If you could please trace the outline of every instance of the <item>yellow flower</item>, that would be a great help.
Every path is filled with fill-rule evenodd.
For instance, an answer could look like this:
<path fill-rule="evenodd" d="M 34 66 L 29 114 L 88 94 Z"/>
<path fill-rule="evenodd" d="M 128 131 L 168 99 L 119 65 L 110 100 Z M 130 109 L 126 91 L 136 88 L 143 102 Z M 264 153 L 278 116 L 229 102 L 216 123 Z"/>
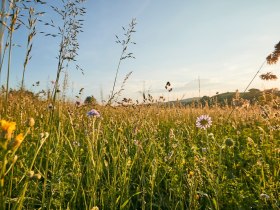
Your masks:
<path fill-rule="evenodd" d="M 9 132 L 13 132 L 16 128 L 16 123 L 14 122 L 9 122 L 5 120 L 2 120 L 0 121 L 1 125 L 1 129 L 4 131 Z"/>
<path fill-rule="evenodd" d="M 7 130 L 8 128 L 8 122 L 6 120 L 2 120 L 0 121 L 1 127 L 2 130 Z"/>
<path fill-rule="evenodd" d="M 14 122 L 9 122 L 5 120 L 1 120 L 0 122 L 1 124 L 1 128 L 2 130 L 5 134 L 5 138 L 8 140 L 10 140 L 14 131 L 16 128 L 16 123 Z"/>
<path fill-rule="evenodd" d="M 16 123 L 14 122 L 9 122 L 5 120 L 0 120 L 0 147 L 5 150 L 7 149 L 7 145 L 8 145 L 16 128 Z"/>
<path fill-rule="evenodd" d="M 20 135 L 19 133 L 11 143 L 10 141 L 9 148 L 10 150 L 14 150 L 18 148 L 21 144 L 24 139 L 24 137 L 22 133 L 20 133 Z"/>
<path fill-rule="evenodd" d="M 22 142 L 24 138 L 23 134 L 21 133 L 17 135 L 15 139 L 16 139 L 16 141 Z"/>
<path fill-rule="evenodd" d="M 193 177 L 194 176 L 194 172 L 192 171 L 189 172 L 189 177 Z"/>

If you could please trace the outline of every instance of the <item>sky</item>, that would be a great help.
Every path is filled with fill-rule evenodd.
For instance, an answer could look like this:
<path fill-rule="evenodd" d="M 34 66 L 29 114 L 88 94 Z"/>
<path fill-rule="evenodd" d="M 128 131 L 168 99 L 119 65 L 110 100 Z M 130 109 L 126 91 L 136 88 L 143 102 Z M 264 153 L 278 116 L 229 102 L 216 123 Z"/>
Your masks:
<path fill-rule="evenodd" d="M 84 75 L 75 69 L 69 69 L 69 97 L 73 97 L 78 94 L 80 88 L 84 88 L 83 97 L 93 95 L 98 101 L 107 100 L 112 89 L 117 68 L 122 49 L 121 45 L 117 44 L 115 35 L 123 38 L 122 26 L 127 27 L 134 17 L 137 23 L 132 39 L 137 45 L 128 45 L 128 52 L 132 52 L 137 59 L 122 60 L 117 79 L 116 91 L 119 90 L 126 75 L 130 72 L 133 72 L 126 82 L 120 100 L 124 97 L 141 100 L 143 92 L 151 94 L 155 98 L 162 96 L 169 100 L 173 100 L 207 95 L 211 96 L 218 92 L 244 91 L 249 83 L 269 54 L 274 50 L 274 46 L 280 41 L 280 29 L 279 25 L 280 17 L 280 0 L 274 0 L 267 1 L 261 0 L 227 0 L 97 0 L 87 0 L 84 4 L 87 12 L 84 17 L 84 32 L 78 35 L 80 47 L 77 59 L 78 63 L 84 70 Z M 34 41 L 32 52 L 32 57 L 26 71 L 26 87 L 35 91 L 51 86 L 50 80 L 55 80 L 57 68 L 57 56 L 59 47 L 57 39 L 42 36 L 38 33 Z M 13 49 L 14 54 L 12 62 L 11 79 L 14 86 L 20 83 L 23 65 L 26 41 L 26 34 L 20 32 L 15 39 L 23 46 Z M 279 88 L 279 81 L 263 81 L 257 76 L 249 88 L 264 89 L 274 87 Z M 279 77 L 280 69 L 280 62 L 275 65 L 264 65 L 260 73 L 272 72 Z M 42 17 L 47 20 L 53 18 L 52 10 L 46 9 L 47 13 Z M 171 82 L 172 91 L 168 92 L 165 88 L 166 81 Z M 40 81 L 40 87 L 32 87 L 36 81 Z M 5 82 L 5 76 L 1 75 L 1 84 Z M 40 30 L 44 26 L 38 26 Z"/>

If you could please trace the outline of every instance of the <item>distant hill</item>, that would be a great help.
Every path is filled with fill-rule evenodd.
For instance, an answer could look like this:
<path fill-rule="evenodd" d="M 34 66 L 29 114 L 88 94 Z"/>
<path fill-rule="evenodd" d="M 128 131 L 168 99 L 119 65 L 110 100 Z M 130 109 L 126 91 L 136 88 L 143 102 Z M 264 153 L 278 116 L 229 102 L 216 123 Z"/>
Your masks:
<path fill-rule="evenodd" d="M 257 101 L 261 99 L 264 95 L 269 95 L 280 96 L 280 91 L 277 89 L 270 89 L 264 90 L 262 91 L 258 89 L 253 88 L 245 92 L 227 92 L 218 94 L 210 97 L 211 96 L 196 97 L 184 99 L 176 101 L 171 101 L 167 103 L 170 104 L 177 104 L 179 103 L 183 105 L 188 105 L 200 103 L 204 106 L 207 102 L 209 106 L 216 104 L 225 105 L 231 105 L 233 100 L 234 99 L 238 97 L 242 98 L 243 99 L 249 100 L 251 104 L 253 104 Z"/>

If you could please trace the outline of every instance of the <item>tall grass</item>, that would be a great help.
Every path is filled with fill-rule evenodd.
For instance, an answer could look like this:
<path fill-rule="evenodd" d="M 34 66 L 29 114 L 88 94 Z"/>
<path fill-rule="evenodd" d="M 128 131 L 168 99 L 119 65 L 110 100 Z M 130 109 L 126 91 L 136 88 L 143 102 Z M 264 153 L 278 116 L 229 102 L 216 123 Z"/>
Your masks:
<path fill-rule="evenodd" d="M 4 195 L 6 209 L 36 208 L 59 209 L 89 209 L 96 207 L 103 209 L 256 209 L 279 209 L 279 131 L 276 127 L 280 121 L 273 115 L 279 112 L 271 109 L 269 119 L 262 118 L 262 111 L 257 107 L 246 110 L 241 110 L 234 113 L 228 122 L 225 117 L 228 109 L 215 108 L 211 109 L 200 109 L 179 107 L 169 108 L 156 106 L 130 107 L 97 107 L 103 117 L 89 117 L 85 114 L 91 108 L 86 106 L 79 108 L 67 103 L 61 105 L 61 111 L 55 110 L 57 114 L 53 124 L 47 124 L 50 113 L 47 103 L 36 99 L 26 98 L 19 102 L 24 104 L 24 111 L 22 116 L 17 115 L 18 103 L 17 98 L 13 97 L 8 111 L 10 118 L 17 122 L 17 130 L 26 130 L 27 126 L 25 121 L 31 116 L 35 118 L 36 123 L 15 154 L 8 154 L 7 168 L 12 167 L 5 177 Z M 195 126 L 196 117 L 206 113 L 212 117 L 213 124 L 208 130 L 201 130 Z M 18 160 L 13 161 L 16 154 Z"/>

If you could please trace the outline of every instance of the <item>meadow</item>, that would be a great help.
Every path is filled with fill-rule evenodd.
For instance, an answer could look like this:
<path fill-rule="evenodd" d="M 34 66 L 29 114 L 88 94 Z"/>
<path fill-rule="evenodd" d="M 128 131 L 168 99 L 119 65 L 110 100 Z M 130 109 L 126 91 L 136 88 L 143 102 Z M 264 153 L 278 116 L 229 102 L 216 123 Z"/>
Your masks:
<path fill-rule="evenodd" d="M 119 90 L 117 89 L 118 73 L 123 61 L 135 57 L 128 49 L 132 43 L 132 36 L 135 32 L 136 20 L 132 19 L 131 23 L 124 30 L 124 37 L 115 37 L 122 48 L 111 93 L 105 105 L 99 105 L 93 100 L 78 103 L 73 100 L 69 100 L 65 94 L 67 87 L 67 71 L 72 68 L 83 71 L 77 63 L 79 45 L 77 37 L 82 30 L 82 17 L 86 12 L 83 6 L 84 0 L 67 1 L 62 0 L 54 6 L 44 1 L 8 1 L 2 0 L 0 34 L 0 75 L 5 82 L 1 83 L 0 98 L 0 210 L 41 209 L 79 209 L 84 210 L 113 209 L 168 209 L 211 210 L 280 209 L 280 108 L 280 98 L 272 92 L 265 93 L 251 104 L 245 107 L 235 107 L 232 101 L 227 104 L 216 103 L 208 107 L 208 102 L 199 100 L 195 103 L 185 105 L 178 103 L 164 103 L 161 98 L 156 103 L 149 94 L 148 100 L 143 94 L 143 102 L 134 103 L 129 98 L 117 105 L 117 98 L 121 98 L 125 83 L 132 73 L 127 74 Z M 33 92 L 27 89 L 31 84 L 26 84 L 25 74 L 31 59 L 34 37 L 38 34 L 37 23 L 50 28 L 40 32 L 43 36 L 56 38 L 58 45 L 56 76 L 51 89 Z M 12 72 L 13 50 L 18 45 L 14 40 L 16 35 L 26 36 L 23 53 L 24 60 L 21 81 L 17 88 L 11 87 L 10 74 Z M 268 64 L 275 64 L 280 56 L 280 41 L 273 52 L 267 59 Z M 47 21 L 41 17 L 50 10 L 60 18 L 52 14 L 56 21 L 51 20 Z M 270 72 L 262 75 L 264 80 L 273 80 L 278 78 Z M 165 87 L 167 91 L 172 92 L 169 81 Z M 242 102 L 242 98 L 236 93 L 236 99 Z M 260 68 L 253 79 L 260 73 Z M 39 86 L 39 81 L 32 86 Z M 77 99 L 81 96 L 82 88 Z M 18 56 L 15 61 L 19 63 Z"/>
<path fill-rule="evenodd" d="M 1 159 L 1 209 L 279 209 L 279 192 L 280 152 L 279 111 L 267 105 L 262 107 L 256 105 L 247 109 L 236 109 L 228 119 L 231 107 L 196 108 L 191 106 L 186 107 L 178 105 L 168 106 L 161 104 L 113 107 L 109 106 L 87 105 L 77 107 L 75 103 L 58 102 L 56 106 L 50 106 L 49 102 L 24 94 L 15 94 L 10 96 L 8 109 L 5 118 L 1 113 L 1 139 L 2 147 L 0 155 Z M 213 121 L 206 130 L 196 125 L 197 118 L 202 115 L 208 115 Z M 3 149 L 3 144 L 9 131 L 2 119 L 6 120 L 13 132 L 7 150 Z M 23 133 L 25 137 L 18 145 L 14 146 L 18 133 Z M 93 107 L 100 115 L 93 116 L 88 113 Z M 14 128 L 12 122 L 17 122 Z"/>

